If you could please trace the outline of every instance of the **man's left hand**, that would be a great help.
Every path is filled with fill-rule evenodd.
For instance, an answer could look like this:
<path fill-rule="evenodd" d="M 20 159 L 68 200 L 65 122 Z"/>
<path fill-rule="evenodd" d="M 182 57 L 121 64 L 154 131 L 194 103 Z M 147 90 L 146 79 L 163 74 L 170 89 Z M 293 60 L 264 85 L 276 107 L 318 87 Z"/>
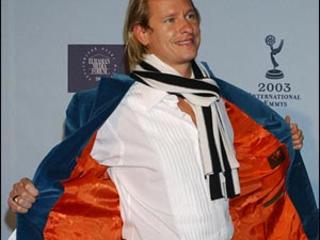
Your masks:
<path fill-rule="evenodd" d="M 286 116 L 285 119 L 286 122 L 290 125 L 291 131 L 292 140 L 294 149 L 297 150 L 301 150 L 303 146 L 303 142 L 304 138 L 303 131 L 300 129 L 299 129 L 297 124 L 292 122 L 290 116 Z"/>

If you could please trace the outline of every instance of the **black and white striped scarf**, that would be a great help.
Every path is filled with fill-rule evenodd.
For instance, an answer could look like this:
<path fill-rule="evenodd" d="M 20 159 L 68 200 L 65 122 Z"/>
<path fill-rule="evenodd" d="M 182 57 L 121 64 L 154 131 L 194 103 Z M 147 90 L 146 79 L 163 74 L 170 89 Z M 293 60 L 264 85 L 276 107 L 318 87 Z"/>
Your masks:
<path fill-rule="evenodd" d="M 213 79 L 209 78 L 209 75 L 197 65 L 195 61 L 192 62 L 192 68 L 195 79 L 190 79 L 175 75 L 161 72 L 157 68 L 142 60 L 131 75 L 136 81 L 177 96 L 187 100 L 195 113 L 199 137 L 201 155 L 205 178 L 209 177 L 210 197 L 213 200 L 225 197 L 232 198 L 240 193 L 240 189 L 237 169 L 239 164 L 235 156 L 233 145 L 228 136 L 223 116 L 225 109 L 221 107 L 219 88 Z"/>

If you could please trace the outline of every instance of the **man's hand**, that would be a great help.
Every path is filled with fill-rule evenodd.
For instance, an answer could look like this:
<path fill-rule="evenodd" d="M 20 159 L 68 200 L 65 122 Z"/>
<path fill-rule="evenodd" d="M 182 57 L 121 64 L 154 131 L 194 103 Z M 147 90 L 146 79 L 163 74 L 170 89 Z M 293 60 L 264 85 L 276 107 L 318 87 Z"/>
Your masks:
<path fill-rule="evenodd" d="M 299 150 L 301 150 L 303 146 L 303 142 L 304 138 L 302 130 L 297 127 L 299 126 L 295 123 L 292 123 L 291 120 L 292 119 L 288 116 L 286 116 L 285 119 L 286 122 L 290 125 L 292 138 L 293 145 L 294 149 Z"/>
<path fill-rule="evenodd" d="M 14 184 L 7 201 L 10 209 L 12 212 L 23 213 L 27 213 L 30 208 L 35 201 L 39 193 L 37 189 L 35 187 L 30 179 L 26 178 L 22 178 L 20 181 Z"/>

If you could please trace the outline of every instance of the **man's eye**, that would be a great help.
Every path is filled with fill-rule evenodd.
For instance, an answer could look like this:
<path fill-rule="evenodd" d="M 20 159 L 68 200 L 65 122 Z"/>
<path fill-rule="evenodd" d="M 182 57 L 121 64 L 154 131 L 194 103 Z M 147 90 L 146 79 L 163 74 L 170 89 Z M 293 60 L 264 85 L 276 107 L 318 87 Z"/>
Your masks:
<path fill-rule="evenodd" d="M 173 18 L 167 18 L 167 20 L 166 18 L 164 22 L 167 23 L 174 23 L 175 21 L 175 19 Z"/>
<path fill-rule="evenodd" d="M 192 20 L 193 20 L 197 18 L 195 13 L 188 13 L 186 17 L 187 19 Z"/>

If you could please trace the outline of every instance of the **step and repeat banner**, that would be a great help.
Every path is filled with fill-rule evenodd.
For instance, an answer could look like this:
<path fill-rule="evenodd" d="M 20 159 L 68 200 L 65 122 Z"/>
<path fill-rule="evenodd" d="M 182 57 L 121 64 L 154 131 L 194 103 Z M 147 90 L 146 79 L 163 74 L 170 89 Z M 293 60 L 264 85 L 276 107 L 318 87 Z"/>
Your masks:
<path fill-rule="evenodd" d="M 51 147 L 61 140 L 63 133 L 63 124 L 65 108 L 73 93 L 96 86 L 102 77 L 127 71 L 123 56 L 122 31 L 127 1 L 96 0 L 92 1 L 78 0 L 59 1 L 39 0 L 24 1 L 14 0 L 3 0 L 2 5 L 2 99 L 2 153 L 2 188 L 1 219 L 3 228 L 0 239 L 6 239 L 15 225 L 15 217 L 9 212 L 5 201 L 13 183 L 23 176 L 32 177 L 36 167 Z M 288 115 L 303 129 L 305 138 L 302 153 L 317 201 L 319 203 L 319 147 L 319 61 L 318 0 L 303 1 L 299 0 L 267 1 L 253 0 L 231 1 L 194 0 L 201 14 L 202 43 L 197 61 L 206 61 L 213 70 L 216 76 L 244 89 L 271 107 L 283 116 Z"/>

